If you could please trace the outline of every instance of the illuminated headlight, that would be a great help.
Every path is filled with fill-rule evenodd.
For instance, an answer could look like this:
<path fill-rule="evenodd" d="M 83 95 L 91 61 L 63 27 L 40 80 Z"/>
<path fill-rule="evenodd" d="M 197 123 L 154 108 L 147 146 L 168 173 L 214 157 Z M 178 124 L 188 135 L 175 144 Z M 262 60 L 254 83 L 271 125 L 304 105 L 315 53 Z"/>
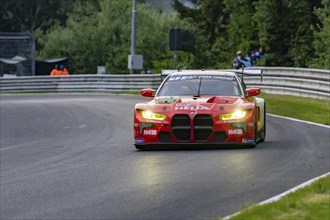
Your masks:
<path fill-rule="evenodd" d="M 239 119 L 243 118 L 247 115 L 248 111 L 249 110 L 237 110 L 234 112 L 220 115 L 216 116 L 219 118 L 217 119 L 224 120 L 228 120 Z"/>
<path fill-rule="evenodd" d="M 139 112 L 142 116 L 142 117 L 146 119 L 157 120 L 165 120 L 168 116 L 162 114 L 156 113 L 150 111 L 144 110 L 139 110 Z"/>

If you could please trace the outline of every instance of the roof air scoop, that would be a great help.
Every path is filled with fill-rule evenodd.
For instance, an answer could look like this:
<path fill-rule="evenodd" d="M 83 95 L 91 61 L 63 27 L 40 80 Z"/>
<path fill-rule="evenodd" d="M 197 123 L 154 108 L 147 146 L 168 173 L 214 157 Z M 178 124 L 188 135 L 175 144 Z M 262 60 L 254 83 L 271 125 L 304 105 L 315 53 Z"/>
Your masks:
<path fill-rule="evenodd" d="M 236 101 L 237 99 L 225 97 L 214 96 L 210 98 L 205 102 L 210 103 L 225 104 L 230 104 Z"/>
<path fill-rule="evenodd" d="M 207 100 L 207 103 L 214 103 L 214 101 L 216 98 L 216 96 L 214 96 L 210 98 Z"/>

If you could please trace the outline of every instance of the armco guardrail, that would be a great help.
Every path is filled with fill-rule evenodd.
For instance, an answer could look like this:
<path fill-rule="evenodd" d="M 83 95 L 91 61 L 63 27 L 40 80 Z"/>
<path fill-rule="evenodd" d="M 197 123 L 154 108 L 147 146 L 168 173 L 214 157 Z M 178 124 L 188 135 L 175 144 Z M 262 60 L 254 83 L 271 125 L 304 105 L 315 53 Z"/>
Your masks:
<path fill-rule="evenodd" d="M 44 76 L 28 77 L 6 78 L 0 78 L 0 92 L 4 93 L 5 92 L 115 92 L 138 91 L 144 88 L 158 88 L 161 81 L 161 75 L 149 74 L 147 75 L 80 75 L 60 76 L 54 77 Z"/>
<path fill-rule="evenodd" d="M 160 84 L 162 79 L 159 74 L 146 74 L 144 75 L 74 75 L 59 77 L 40 76 L 28 77 L 4 78 L 0 78 L 0 93 L 13 92 L 115 92 L 138 91 L 143 88 L 152 88 L 156 89 Z M 245 77 L 244 79 L 248 87 L 259 87 L 264 91 L 269 93 L 284 94 L 300 96 L 322 98 L 330 98 L 330 70 L 305 69 L 297 68 L 265 67 L 260 67 L 263 71 L 263 77 L 253 76 Z"/>
<path fill-rule="evenodd" d="M 330 98 L 330 70 L 307 69 L 299 68 L 292 68 L 270 67 L 262 67 L 263 73 L 262 79 L 259 77 L 253 76 L 249 77 L 245 77 L 244 80 L 248 87 L 259 87 L 264 91 L 269 93 L 278 94 L 283 94 L 299 96 L 307 97 L 324 98 Z"/>

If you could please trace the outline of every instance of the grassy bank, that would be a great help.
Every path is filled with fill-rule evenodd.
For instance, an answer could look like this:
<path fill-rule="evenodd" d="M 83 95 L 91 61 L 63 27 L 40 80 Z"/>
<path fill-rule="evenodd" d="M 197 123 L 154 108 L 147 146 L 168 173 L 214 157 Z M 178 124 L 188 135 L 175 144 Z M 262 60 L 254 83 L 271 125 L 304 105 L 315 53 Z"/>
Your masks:
<path fill-rule="evenodd" d="M 311 219 L 330 220 L 330 176 L 327 176 L 302 189 L 290 194 L 275 202 L 260 206 L 256 205 L 244 210 L 239 214 L 230 218 L 230 220 L 253 219 L 261 220 L 262 219 L 279 219 L 284 220 Z M 327 125 L 330 125 L 330 100 L 326 100 L 283 95 L 265 94 L 264 92 L 260 97 L 265 98 L 267 105 L 267 113 L 270 113 L 283 116 L 295 118 Z"/>
<path fill-rule="evenodd" d="M 283 116 L 295 118 L 299 119 L 318 123 L 328 125 L 330 125 L 330 100 L 323 99 L 309 98 L 300 97 L 294 96 L 280 95 L 268 94 L 262 93 L 260 97 L 264 98 L 266 100 L 267 108 L 267 113 L 270 113 Z"/>
<path fill-rule="evenodd" d="M 301 220 L 305 219 L 326 220 L 330 220 L 330 176 L 328 176 L 292 193 L 291 193 L 279 200 L 268 204 L 257 206 L 259 205 L 253 206 L 241 212 L 241 213 L 230 218 L 230 220 L 244 220 L 248 219 L 255 220 L 253 219 L 259 220 L 263 219 L 268 220 L 268 219 L 277 220 Z"/>

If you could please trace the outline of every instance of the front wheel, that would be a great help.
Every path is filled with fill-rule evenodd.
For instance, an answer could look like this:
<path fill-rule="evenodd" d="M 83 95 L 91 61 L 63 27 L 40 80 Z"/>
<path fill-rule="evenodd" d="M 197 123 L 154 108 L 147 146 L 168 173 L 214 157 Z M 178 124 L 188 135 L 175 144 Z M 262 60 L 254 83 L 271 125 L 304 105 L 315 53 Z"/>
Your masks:
<path fill-rule="evenodd" d="M 255 126 L 254 133 L 254 143 L 247 145 L 248 148 L 255 148 L 258 140 L 257 135 L 257 129 L 258 125 L 257 127 L 258 123 L 257 118 L 258 118 L 256 113 L 255 114 L 255 123 L 253 124 L 255 124 L 254 128 Z M 256 112 L 258 111 L 254 111 Z"/>
<path fill-rule="evenodd" d="M 260 135 L 261 137 L 259 141 L 260 142 L 264 142 L 264 141 L 266 137 L 266 103 L 264 103 L 264 123 L 263 127 L 261 131 L 262 131 L 261 135 Z"/>
<path fill-rule="evenodd" d="M 135 148 L 138 150 L 143 150 L 144 148 L 144 146 L 142 145 L 135 145 Z"/>

